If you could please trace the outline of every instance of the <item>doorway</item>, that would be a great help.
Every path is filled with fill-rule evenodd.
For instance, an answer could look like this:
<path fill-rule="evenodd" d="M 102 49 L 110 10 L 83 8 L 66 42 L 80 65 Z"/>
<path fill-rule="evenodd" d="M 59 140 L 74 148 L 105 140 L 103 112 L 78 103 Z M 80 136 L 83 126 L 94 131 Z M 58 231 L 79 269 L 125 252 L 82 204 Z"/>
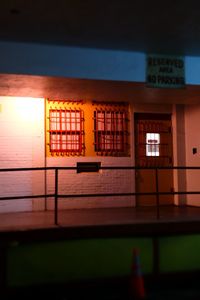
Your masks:
<path fill-rule="evenodd" d="M 136 192 L 145 193 L 143 192 L 149 193 L 156 192 L 157 187 L 159 192 L 173 192 L 173 169 L 159 169 L 159 167 L 169 167 L 173 166 L 172 139 L 172 135 L 171 114 L 165 114 L 135 113 L 135 158 L 136 166 L 141 168 L 141 169 L 137 169 L 135 174 L 136 188 Z M 159 195 L 159 199 L 156 198 L 156 195 L 140 195 L 136 197 L 136 206 L 155 206 L 158 200 L 160 205 L 171 205 L 174 203 L 173 198 L 173 194 L 168 194 L 166 195 Z M 151 167 L 151 169 L 143 169 L 142 168 Z M 157 168 L 157 175 L 155 169 L 152 168 Z"/>

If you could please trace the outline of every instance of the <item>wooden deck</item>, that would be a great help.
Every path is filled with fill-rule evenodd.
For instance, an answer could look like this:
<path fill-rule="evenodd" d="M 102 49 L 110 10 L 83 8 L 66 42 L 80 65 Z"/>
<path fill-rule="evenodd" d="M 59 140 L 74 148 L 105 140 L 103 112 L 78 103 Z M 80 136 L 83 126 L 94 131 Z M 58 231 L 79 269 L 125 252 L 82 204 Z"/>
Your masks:
<path fill-rule="evenodd" d="M 54 211 L 10 213 L 5 213 L 0 215 L 0 235 L 1 237 L 9 234 L 13 236 L 20 235 L 23 233 L 37 232 L 38 235 L 48 231 L 60 233 L 63 232 L 71 234 L 81 235 L 90 232 L 89 236 L 102 233 L 110 235 L 120 234 L 143 235 L 154 235 L 188 233 L 200 233 L 200 208 L 196 207 L 182 207 L 168 206 L 160 208 L 160 218 L 157 220 L 156 207 L 132 208 L 114 208 L 92 209 L 71 210 L 59 211 L 58 216 L 58 225 L 54 224 Z"/>

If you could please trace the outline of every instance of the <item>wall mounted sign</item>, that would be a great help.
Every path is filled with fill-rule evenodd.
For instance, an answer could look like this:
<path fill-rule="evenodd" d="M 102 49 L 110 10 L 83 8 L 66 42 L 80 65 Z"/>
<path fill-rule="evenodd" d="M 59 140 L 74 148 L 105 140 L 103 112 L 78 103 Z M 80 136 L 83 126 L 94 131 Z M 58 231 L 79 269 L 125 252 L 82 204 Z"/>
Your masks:
<path fill-rule="evenodd" d="M 169 88 L 183 88 L 185 85 L 185 68 L 184 57 L 180 56 L 155 55 L 153 54 L 147 56 L 146 77 L 146 82 L 148 87 Z"/>

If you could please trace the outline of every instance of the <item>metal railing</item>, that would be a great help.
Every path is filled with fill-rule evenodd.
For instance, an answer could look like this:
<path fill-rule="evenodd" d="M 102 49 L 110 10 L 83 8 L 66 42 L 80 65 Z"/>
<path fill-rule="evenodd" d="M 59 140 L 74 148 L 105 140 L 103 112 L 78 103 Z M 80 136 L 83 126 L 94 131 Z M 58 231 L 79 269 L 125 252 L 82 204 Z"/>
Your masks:
<path fill-rule="evenodd" d="M 107 197 L 132 196 L 156 196 L 156 218 L 159 219 L 160 217 L 160 195 L 185 195 L 189 194 L 192 195 L 196 195 L 200 194 L 200 191 L 169 191 L 163 192 L 159 191 L 159 170 L 165 170 L 169 169 L 173 170 L 200 170 L 200 167 L 185 167 L 181 166 L 165 167 L 148 167 L 126 166 L 104 166 L 106 167 L 99 166 L 99 170 L 134 170 L 132 171 L 141 170 L 154 170 L 155 174 L 155 192 L 131 192 L 123 193 L 125 192 L 119 193 L 92 193 L 82 194 L 84 193 L 78 194 L 59 194 L 59 171 L 64 170 L 68 171 L 73 170 L 77 172 L 77 167 L 47 167 L 25 168 L 8 168 L 0 169 L 0 174 L 10 172 L 45 171 L 45 172 L 50 170 L 54 172 L 54 193 L 47 193 L 35 195 L 6 196 L 1 196 L 0 201 L 11 200 L 42 198 L 54 198 L 54 224 L 58 226 L 58 204 L 59 198 L 70 198 L 77 197 L 75 198 Z"/>

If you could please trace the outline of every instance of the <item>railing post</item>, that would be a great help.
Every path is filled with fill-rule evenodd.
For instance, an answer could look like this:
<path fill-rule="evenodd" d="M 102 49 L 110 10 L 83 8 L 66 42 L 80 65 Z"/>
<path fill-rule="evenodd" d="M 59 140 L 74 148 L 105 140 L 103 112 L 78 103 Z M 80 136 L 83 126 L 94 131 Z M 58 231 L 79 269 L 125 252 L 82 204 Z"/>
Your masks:
<path fill-rule="evenodd" d="M 158 168 L 155 168 L 156 186 L 156 201 L 157 215 L 157 219 L 160 219 L 160 211 L 159 196 L 159 191 L 158 176 Z"/>
<path fill-rule="evenodd" d="M 55 225 L 58 225 L 58 168 L 55 168 L 55 200 L 54 215 L 54 221 Z"/>

